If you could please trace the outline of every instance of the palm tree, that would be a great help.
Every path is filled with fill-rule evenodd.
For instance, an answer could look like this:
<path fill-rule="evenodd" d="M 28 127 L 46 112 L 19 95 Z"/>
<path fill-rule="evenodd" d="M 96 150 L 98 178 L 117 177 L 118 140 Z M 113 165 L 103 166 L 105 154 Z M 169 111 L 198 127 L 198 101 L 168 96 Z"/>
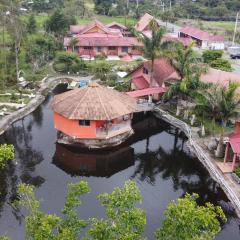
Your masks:
<path fill-rule="evenodd" d="M 165 99 L 166 97 L 168 99 L 174 95 L 178 95 L 179 94 L 183 96 L 181 97 L 192 95 L 193 91 L 194 91 L 200 88 L 205 88 L 204 89 L 208 87 L 208 85 L 201 82 L 200 79 L 201 74 L 205 71 L 206 71 L 206 69 L 201 63 L 201 59 L 197 56 L 193 50 L 193 48 L 194 42 L 192 42 L 186 49 L 182 44 L 178 43 L 173 44 L 172 47 L 172 55 L 170 61 L 172 65 L 176 70 L 178 73 L 181 79 L 182 80 L 172 85 L 169 90 L 165 95 Z"/>
<path fill-rule="evenodd" d="M 222 122 L 223 126 L 225 126 L 230 117 L 236 116 L 239 112 L 238 105 L 239 105 L 239 101 L 236 97 L 236 91 L 238 87 L 238 84 L 231 82 L 230 82 L 228 87 L 222 87 L 217 85 L 213 85 L 206 91 L 198 91 L 196 97 L 196 111 L 201 114 L 204 113 L 215 122 L 217 121 L 215 120 L 219 120 Z"/>
<path fill-rule="evenodd" d="M 159 29 L 155 20 L 153 19 L 150 23 L 151 37 L 148 37 L 140 33 L 136 33 L 137 36 L 139 40 L 143 45 L 144 46 L 140 48 L 140 50 L 144 55 L 147 59 L 151 60 L 150 82 L 150 88 L 153 84 L 153 79 L 154 65 L 155 59 L 164 55 L 163 53 L 164 51 L 164 46 L 167 44 L 164 42 L 162 42 L 162 39 L 166 29 L 162 28 Z"/>

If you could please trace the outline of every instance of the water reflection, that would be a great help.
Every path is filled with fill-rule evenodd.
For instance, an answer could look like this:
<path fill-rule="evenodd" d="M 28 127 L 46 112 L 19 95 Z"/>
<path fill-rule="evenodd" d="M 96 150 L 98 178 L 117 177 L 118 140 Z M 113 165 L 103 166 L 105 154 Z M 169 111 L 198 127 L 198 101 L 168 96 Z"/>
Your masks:
<path fill-rule="evenodd" d="M 25 240 L 23 218 L 21 212 L 17 209 L 13 209 L 10 204 L 12 200 L 16 198 L 16 190 L 18 182 L 26 182 L 36 186 L 35 190 L 38 198 L 43 200 L 42 207 L 45 212 L 55 213 L 59 214 L 64 202 L 66 185 L 70 182 L 84 179 L 88 181 L 92 189 L 92 193 L 84 197 L 85 201 L 80 211 L 82 217 L 87 218 L 95 216 L 104 218 L 104 214 L 96 198 L 99 193 L 106 192 L 111 192 L 114 187 L 122 186 L 125 181 L 131 178 L 136 181 L 143 197 L 143 207 L 146 211 L 148 221 L 145 230 L 145 234 L 150 240 L 154 238 L 153 233 L 160 224 L 164 210 L 170 201 L 182 196 L 187 192 L 197 192 L 200 196 L 199 204 L 208 201 L 223 207 L 228 217 L 229 221 L 216 239 L 220 240 L 231 239 L 239 239 L 238 222 L 232 207 L 225 195 L 216 182 L 212 180 L 210 176 L 199 161 L 188 151 L 186 139 L 180 131 L 164 122 L 160 121 L 150 114 L 135 114 L 133 121 L 133 127 L 135 134 L 126 142 L 118 148 L 95 152 L 88 152 L 67 146 L 56 144 L 56 132 L 53 125 L 53 118 L 49 103 L 53 95 L 60 93 L 67 89 L 62 85 L 56 88 L 53 92 L 37 110 L 23 119 L 13 124 L 11 128 L 0 137 L 0 143 L 13 143 L 16 150 L 15 160 L 9 163 L 5 171 L 0 172 L 0 235 L 8 235 L 13 239 Z"/>
<path fill-rule="evenodd" d="M 89 152 L 85 151 L 85 152 L 80 149 L 62 145 L 57 143 L 56 146 L 56 150 L 55 154 L 53 158 L 53 163 L 64 171 L 72 176 L 78 175 L 79 176 L 87 176 L 106 177 L 110 177 L 115 174 L 129 167 L 134 165 L 134 149 L 130 147 L 125 147 L 111 151 L 107 152 Z"/>

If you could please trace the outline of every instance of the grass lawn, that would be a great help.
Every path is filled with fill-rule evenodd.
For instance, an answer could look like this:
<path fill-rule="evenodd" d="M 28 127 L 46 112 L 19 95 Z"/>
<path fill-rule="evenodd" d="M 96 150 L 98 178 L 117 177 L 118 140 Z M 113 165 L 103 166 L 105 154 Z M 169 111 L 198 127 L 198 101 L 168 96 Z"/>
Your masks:
<path fill-rule="evenodd" d="M 235 26 L 235 22 L 231 21 L 208 21 L 189 19 L 181 19 L 177 21 L 177 25 L 178 24 L 181 26 L 188 24 L 190 24 L 196 27 L 200 28 L 209 32 L 213 34 L 217 34 L 222 35 L 225 37 L 225 40 L 232 40 L 234 28 Z M 240 24 L 238 24 L 238 33 L 240 30 Z"/>

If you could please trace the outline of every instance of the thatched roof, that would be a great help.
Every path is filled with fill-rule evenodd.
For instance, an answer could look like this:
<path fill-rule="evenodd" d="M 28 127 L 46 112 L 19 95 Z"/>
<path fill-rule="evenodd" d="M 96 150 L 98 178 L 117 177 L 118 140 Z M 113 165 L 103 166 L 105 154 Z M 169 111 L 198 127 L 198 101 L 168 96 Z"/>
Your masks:
<path fill-rule="evenodd" d="M 55 96 L 53 100 L 51 105 L 53 110 L 63 116 L 69 119 L 73 119 L 78 120 L 82 119 L 89 120 L 110 120 L 136 111 L 136 100 L 124 93 L 119 92 L 97 84 L 95 83 L 90 83 L 88 86 L 80 88 L 75 89 Z"/>

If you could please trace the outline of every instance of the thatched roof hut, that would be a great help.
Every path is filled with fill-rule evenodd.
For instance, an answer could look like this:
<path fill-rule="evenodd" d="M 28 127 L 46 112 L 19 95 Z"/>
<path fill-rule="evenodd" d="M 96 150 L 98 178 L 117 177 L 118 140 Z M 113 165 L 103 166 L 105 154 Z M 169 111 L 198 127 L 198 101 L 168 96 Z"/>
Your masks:
<path fill-rule="evenodd" d="M 56 112 L 64 117 L 68 119 L 77 120 L 81 119 L 94 120 L 111 120 L 119 117 L 125 115 L 135 112 L 137 107 L 136 100 L 124 93 L 121 93 L 117 91 L 100 85 L 96 83 L 90 83 L 88 86 L 80 88 L 75 89 L 55 96 L 51 105 L 54 112 Z"/>

